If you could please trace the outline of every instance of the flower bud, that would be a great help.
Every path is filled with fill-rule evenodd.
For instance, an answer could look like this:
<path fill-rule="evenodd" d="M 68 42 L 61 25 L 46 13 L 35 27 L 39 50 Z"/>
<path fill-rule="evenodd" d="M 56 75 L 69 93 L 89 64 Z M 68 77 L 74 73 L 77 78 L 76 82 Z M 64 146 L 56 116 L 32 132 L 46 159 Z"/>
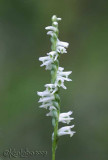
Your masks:
<path fill-rule="evenodd" d="M 53 21 L 57 21 L 57 16 L 55 15 L 52 16 L 52 21 L 55 22 Z"/>

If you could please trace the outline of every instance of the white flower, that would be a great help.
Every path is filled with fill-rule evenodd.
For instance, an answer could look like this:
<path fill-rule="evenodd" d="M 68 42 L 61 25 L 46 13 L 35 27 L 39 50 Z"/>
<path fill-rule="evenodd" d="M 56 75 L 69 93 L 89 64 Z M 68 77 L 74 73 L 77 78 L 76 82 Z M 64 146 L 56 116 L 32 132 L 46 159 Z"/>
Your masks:
<path fill-rule="evenodd" d="M 53 31 L 49 31 L 48 30 L 47 35 L 49 35 L 53 36 Z"/>
<path fill-rule="evenodd" d="M 45 108 L 46 109 L 52 105 L 52 102 L 48 103 L 44 103 L 40 106 L 38 107 L 41 108 Z"/>
<path fill-rule="evenodd" d="M 49 108 L 50 112 L 51 110 L 55 110 L 57 109 L 53 106 L 50 106 Z"/>
<path fill-rule="evenodd" d="M 57 42 L 57 46 L 62 46 L 60 47 L 68 48 L 69 44 L 70 43 L 64 42 L 63 42 L 58 39 Z"/>
<path fill-rule="evenodd" d="M 54 58 L 54 61 L 57 60 L 58 56 L 58 53 L 56 51 L 52 51 L 46 54 Z"/>
<path fill-rule="evenodd" d="M 49 90 L 47 88 L 45 91 L 41 92 L 37 92 L 38 95 L 42 97 L 46 96 L 50 96 L 51 94 Z"/>
<path fill-rule="evenodd" d="M 58 74 L 63 77 L 63 76 L 67 78 L 68 78 L 68 76 L 73 72 L 71 71 L 64 72 L 58 71 Z M 69 81 L 71 81 L 70 79 Z"/>
<path fill-rule="evenodd" d="M 52 89 L 55 88 L 55 84 L 45 84 L 45 87 Z"/>
<path fill-rule="evenodd" d="M 69 78 L 68 77 L 72 72 L 73 71 L 63 72 L 58 71 L 57 75 L 59 75 L 57 76 L 63 78 L 63 80 L 69 81 L 73 81 Z"/>
<path fill-rule="evenodd" d="M 60 87 L 65 88 L 63 89 L 67 89 L 65 85 L 64 84 L 64 79 L 62 77 L 58 76 L 57 77 L 57 78 L 55 82 L 57 86 L 58 85 Z"/>
<path fill-rule="evenodd" d="M 57 52 L 63 54 L 63 53 L 67 53 L 66 49 L 65 48 L 61 46 L 57 46 Z"/>
<path fill-rule="evenodd" d="M 58 70 L 59 71 L 63 71 L 65 69 L 63 67 L 59 67 Z"/>
<path fill-rule="evenodd" d="M 50 112 L 45 115 L 47 116 L 53 116 L 52 111 L 50 111 Z"/>
<path fill-rule="evenodd" d="M 39 57 L 39 61 L 43 61 L 42 62 L 49 60 L 51 58 L 48 56 L 44 56 L 46 57 Z"/>
<path fill-rule="evenodd" d="M 58 39 L 57 42 L 56 46 L 57 44 L 56 48 L 57 52 L 62 53 L 60 54 L 66 53 L 67 53 L 67 52 L 65 48 L 68 48 L 69 44 L 70 43 L 64 42 L 63 42 Z"/>
<path fill-rule="evenodd" d="M 57 72 L 57 76 L 60 77 L 62 77 L 64 80 L 69 81 L 73 81 L 69 78 L 67 77 L 73 72 L 71 71 L 64 72 L 63 70 L 65 69 L 61 67 L 59 67 Z"/>
<path fill-rule="evenodd" d="M 52 17 L 52 21 L 60 21 L 61 19 L 62 18 L 57 18 L 56 15 L 53 15 Z"/>
<path fill-rule="evenodd" d="M 71 138 L 73 136 L 75 132 L 70 130 L 72 129 L 71 128 L 75 127 L 74 126 L 74 125 L 70 126 L 67 126 L 63 127 L 58 130 L 58 136 L 67 135 L 69 134 Z"/>
<path fill-rule="evenodd" d="M 62 18 L 57 18 L 58 21 L 62 20 Z"/>
<path fill-rule="evenodd" d="M 54 22 L 52 23 L 56 26 L 58 26 L 58 22 Z"/>
<path fill-rule="evenodd" d="M 41 96 L 41 97 L 38 102 L 42 102 L 42 106 L 41 104 L 40 108 L 44 108 L 48 109 L 46 108 L 52 105 L 52 101 L 55 97 L 54 96 L 48 88 L 46 88 L 46 90 L 42 92 L 37 92 L 38 95 Z"/>
<path fill-rule="evenodd" d="M 61 67 L 59 67 L 57 73 L 56 83 L 55 81 L 56 85 L 58 85 L 58 86 L 63 88 L 66 89 L 66 86 L 64 84 L 65 79 L 67 81 L 73 81 L 69 78 L 67 77 L 73 72 L 71 71 L 66 72 L 62 71 L 65 69 Z"/>
<path fill-rule="evenodd" d="M 46 84 L 45 87 L 46 87 L 50 90 L 51 94 L 53 94 L 58 90 L 56 82 L 55 84 Z"/>
<path fill-rule="evenodd" d="M 52 110 L 57 110 L 54 106 L 50 106 L 49 108 L 50 112 L 45 115 L 47 116 L 53 116 Z"/>
<path fill-rule="evenodd" d="M 72 119 L 75 119 L 70 117 L 70 116 L 72 113 L 72 111 L 70 111 L 66 113 L 60 113 L 59 118 L 59 122 L 65 123 L 69 124 Z"/>
<path fill-rule="evenodd" d="M 56 32 L 57 30 L 57 28 L 53 26 L 49 26 L 44 28 L 47 30 L 50 30 Z"/>
<path fill-rule="evenodd" d="M 40 56 L 39 61 L 42 61 L 43 64 L 41 64 L 41 68 L 43 66 L 46 66 L 46 70 L 51 70 L 52 68 L 53 59 L 49 56 L 44 56 L 46 57 L 41 57 Z"/>
<path fill-rule="evenodd" d="M 49 97 L 44 97 L 40 98 L 38 102 L 47 103 L 51 102 L 53 102 L 51 101 L 55 99 L 54 95 L 50 95 Z"/>
<path fill-rule="evenodd" d="M 42 64 L 41 67 L 44 66 L 46 66 L 46 70 L 51 70 L 52 68 L 52 62 L 54 61 L 51 60 L 49 61 L 47 61 Z"/>

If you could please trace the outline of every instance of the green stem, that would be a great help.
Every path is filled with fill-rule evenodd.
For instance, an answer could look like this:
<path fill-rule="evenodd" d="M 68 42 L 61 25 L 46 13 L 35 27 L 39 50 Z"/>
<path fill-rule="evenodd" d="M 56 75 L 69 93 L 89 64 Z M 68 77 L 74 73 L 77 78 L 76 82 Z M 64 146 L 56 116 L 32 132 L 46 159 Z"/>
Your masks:
<path fill-rule="evenodd" d="M 52 146 L 52 160 L 55 160 L 55 154 L 57 146 L 57 137 L 58 125 L 58 121 L 56 121 L 56 124 L 54 128 L 54 134 Z"/>
<path fill-rule="evenodd" d="M 59 109 L 57 109 L 57 117 L 53 117 L 55 122 L 54 129 L 54 133 L 52 141 L 52 160 L 55 160 L 55 154 L 57 146 L 57 142 L 58 136 L 57 138 L 58 126 L 59 113 Z M 57 71 L 56 68 L 53 72 L 52 79 L 52 83 L 54 83 L 56 78 Z M 57 92 L 54 94 L 58 94 L 58 90 Z"/>
<path fill-rule="evenodd" d="M 54 128 L 54 132 L 52 140 L 52 160 L 55 160 L 55 156 L 57 145 L 58 137 L 57 132 L 58 134 L 58 124 L 59 118 L 60 108 L 60 104 L 59 100 L 56 99 L 56 95 L 58 95 L 59 89 L 58 90 L 55 94 L 55 102 L 57 102 L 58 106 L 57 108 L 56 106 L 57 110 L 57 117 L 52 117 L 52 120 L 54 120 L 54 125 L 53 123 Z M 59 62 L 58 59 L 55 63 L 54 61 L 54 66 L 51 72 L 51 83 L 55 83 L 57 76 L 57 71 L 59 66 Z M 56 46 L 58 34 L 58 32 L 54 34 L 56 34 L 56 36 L 52 37 L 51 41 L 52 43 L 52 48 L 51 46 L 52 51 L 56 51 Z M 57 29 L 58 31 L 58 26 Z"/>

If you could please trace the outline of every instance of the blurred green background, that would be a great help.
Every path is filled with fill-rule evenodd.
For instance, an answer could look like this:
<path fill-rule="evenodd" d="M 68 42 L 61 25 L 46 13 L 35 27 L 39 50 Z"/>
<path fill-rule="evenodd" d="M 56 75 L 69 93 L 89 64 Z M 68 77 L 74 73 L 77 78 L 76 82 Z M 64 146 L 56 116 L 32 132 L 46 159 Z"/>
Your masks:
<path fill-rule="evenodd" d="M 59 24 L 60 34 L 60 40 L 69 42 L 70 45 L 68 50 L 68 54 L 62 55 L 60 65 L 66 69 L 64 70 L 73 70 L 71 77 L 73 81 L 65 85 L 69 88 L 66 90 L 61 90 L 61 100 L 62 112 L 66 112 L 72 109 L 73 113 L 76 134 L 71 138 L 67 136 L 60 137 L 56 158 L 58 160 L 108 160 L 108 77 L 107 73 L 108 67 L 108 1 L 106 0 L 47 0 L 0 0 L 0 155 L 7 149 L 11 148 L 15 148 L 16 150 L 28 148 L 30 150 L 43 150 L 48 152 L 46 157 L 37 156 L 26 159 L 33 160 L 33 159 L 40 160 L 44 159 L 47 160 L 51 160 L 51 135 L 53 130 L 51 125 L 51 121 L 50 117 L 46 117 L 47 110 L 39 109 L 38 99 L 40 98 L 36 94 L 37 91 L 44 91 L 44 84 L 51 82 L 50 81 L 50 73 L 39 66 L 41 64 L 38 60 L 39 57 L 44 55 L 50 51 L 50 43 L 49 38 L 46 34 L 45 27 L 51 24 L 51 16 L 55 14 L 63 19 Z M 20 160 L 20 158 L 15 158 L 16 160 Z M 3 159 L 7 159 L 4 156 Z"/>

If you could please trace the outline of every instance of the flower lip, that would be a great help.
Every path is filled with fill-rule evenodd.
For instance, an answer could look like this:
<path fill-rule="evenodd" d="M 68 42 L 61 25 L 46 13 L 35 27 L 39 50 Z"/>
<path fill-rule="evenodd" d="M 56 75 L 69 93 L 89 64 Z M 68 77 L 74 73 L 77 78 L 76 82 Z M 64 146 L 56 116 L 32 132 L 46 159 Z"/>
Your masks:
<path fill-rule="evenodd" d="M 65 117 L 69 116 L 74 112 L 70 111 L 66 113 L 61 113 L 60 115 L 62 116 L 60 117 Z"/>
<path fill-rule="evenodd" d="M 69 134 L 71 138 L 73 136 L 75 132 L 70 130 L 75 126 L 73 125 L 71 126 L 67 126 L 63 127 L 58 130 L 58 136 L 67 135 Z"/>
<path fill-rule="evenodd" d="M 63 19 L 61 18 L 57 18 L 58 21 L 61 21 Z"/>
<path fill-rule="evenodd" d="M 61 41 L 58 39 L 57 44 L 57 46 L 61 46 L 67 48 L 68 48 L 69 44 L 69 43 Z"/>
<path fill-rule="evenodd" d="M 41 102 L 45 102 L 43 103 L 50 102 L 53 100 L 54 100 L 54 95 L 50 96 L 52 97 L 46 97 L 40 98 L 38 102 L 40 103 Z"/>
<path fill-rule="evenodd" d="M 71 121 L 71 120 L 75 119 L 69 116 L 72 114 L 72 111 L 70 111 L 66 113 L 60 113 L 59 118 L 59 122 L 65 123 L 69 124 Z"/>
<path fill-rule="evenodd" d="M 46 30 L 50 30 L 56 32 L 57 30 L 57 28 L 53 26 L 49 26 L 45 27 Z"/>
<path fill-rule="evenodd" d="M 48 56 L 44 56 L 46 57 L 39 57 L 39 61 L 45 62 L 43 61 L 47 61 L 51 58 Z"/>
<path fill-rule="evenodd" d="M 65 48 L 61 46 L 57 46 L 57 52 L 63 54 L 63 53 L 67 53 L 66 49 Z"/>
<path fill-rule="evenodd" d="M 53 22 L 53 23 L 56 27 L 58 24 L 58 22 Z"/>
<path fill-rule="evenodd" d="M 51 101 L 50 103 L 49 103 L 44 104 L 43 102 L 43 104 L 38 107 L 40 108 L 45 108 L 46 109 L 52 105 Z"/>
<path fill-rule="evenodd" d="M 50 96 L 51 94 L 49 90 L 47 88 L 45 91 L 41 92 L 37 92 L 38 95 L 43 97 L 44 96 Z"/>
<path fill-rule="evenodd" d="M 53 36 L 53 31 L 49 31 L 48 30 L 47 35 L 49 35 Z"/>

